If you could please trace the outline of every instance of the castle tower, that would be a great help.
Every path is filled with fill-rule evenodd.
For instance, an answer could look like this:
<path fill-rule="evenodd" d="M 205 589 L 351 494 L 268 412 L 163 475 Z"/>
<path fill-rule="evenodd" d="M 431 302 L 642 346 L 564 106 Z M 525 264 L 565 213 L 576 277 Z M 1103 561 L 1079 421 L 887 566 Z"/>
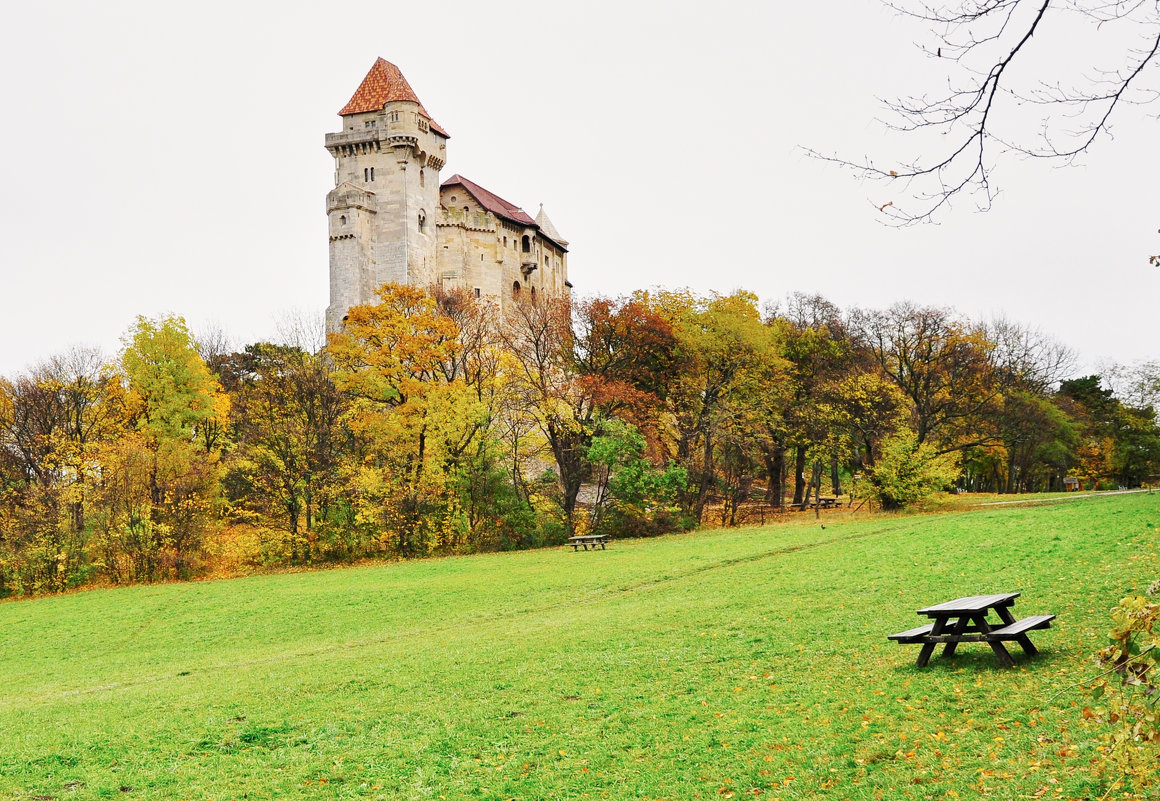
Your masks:
<path fill-rule="evenodd" d="M 385 282 L 426 285 L 437 281 L 436 219 L 440 208 L 439 172 L 446 162 L 446 145 L 449 135 L 429 115 L 397 66 L 379 57 L 342 111 L 342 131 L 325 135 L 325 146 L 335 159 L 335 188 L 327 195 L 330 253 L 330 303 L 326 315 L 328 331 L 338 330 L 350 306 L 376 302 L 375 290 Z"/>

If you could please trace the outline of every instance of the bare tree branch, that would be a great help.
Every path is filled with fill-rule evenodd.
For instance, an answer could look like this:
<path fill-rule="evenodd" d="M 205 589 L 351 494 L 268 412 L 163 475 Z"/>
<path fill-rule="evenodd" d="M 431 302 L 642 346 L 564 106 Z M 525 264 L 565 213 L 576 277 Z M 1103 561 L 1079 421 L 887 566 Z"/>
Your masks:
<path fill-rule="evenodd" d="M 1070 163 L 1110 132 L 1111 119 L 1123 106 L 1152 104 L 1160 97 L 1160 88 L 1152 84 L 1160 58 L 1160 0 L 958 0 L 946 3 L 883 1 L 899 14 L 928 25 L 934 43 L 921 45 L 922 52 L 950 68 L 945 91 L 886 101 L 886 129 L 912 139 L 921 151 L 925 136 L 937 137 L 938 146 L 920 157 L 884 167 L 867 157 L 859 161 L 805 147 L 807 155 L 854 171 L 858 176 L 886 183 L 900 195 L 877 207 L 885 223 L 897 226 L 934 221 L 958 199 L 970 199 L 978 210 L 990 209 L 998 190 L 991 178 L 998 162 L 1011 155 Z M 1077 23 L 1093 34 L 1110 25 L 1133 42 L 1116 51 L 1120 64 L 1111 69 L 1098 63 L 1101 56 L 1066 36 Z M 1042 76 L 1045 53 L 1070 59 L 1086 58 L 1087 71 L 1076 78 L 1076 85 Z"/>

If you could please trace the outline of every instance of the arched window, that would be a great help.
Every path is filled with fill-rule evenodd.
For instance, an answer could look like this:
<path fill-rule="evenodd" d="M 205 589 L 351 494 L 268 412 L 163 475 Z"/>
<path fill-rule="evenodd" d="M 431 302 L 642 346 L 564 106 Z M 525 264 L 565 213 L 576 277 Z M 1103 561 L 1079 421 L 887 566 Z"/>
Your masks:
<path fill-rule="evenodd" d="M 421 233 L 426 231 L 426 217 L 425 210 L 420 209 L 418 213 L 418 229 Z"/>
<path fill-rule="evenodd" d="M 370 178 L 369 175 L 369 168 L 364 168 L 364 182 L 369 182 Z"/>
<path fill-rule="evenodd" d="M 375 177 L 375 168 L 371 166 L 370 171 L 370 181 L 374 183 Z"/>
<path fill-rule="evenodd" d="M 529 235 L 524 235 L 522 238 L 522 252 L 527 253 L 531 253 L 531 241 Z"/>
<path fill-rule="evenodd" d="M 341 215 L 343 216 L 340 216 L 340 224 L 344 226 L 347 224 L 347 219 L 345 215 Z"/>
<path fill-rule="evenodd" d="M 419 178 L 419 182 L 421 187 L 425 186 L 425 170 L 420 168 Z"/>
<path fill-rule="evenodd" d="M 513 284 L 512 293 L 513 297 L 518 297 L 520 293 L 521 287 L 519 281 L 515 281 Z"/>

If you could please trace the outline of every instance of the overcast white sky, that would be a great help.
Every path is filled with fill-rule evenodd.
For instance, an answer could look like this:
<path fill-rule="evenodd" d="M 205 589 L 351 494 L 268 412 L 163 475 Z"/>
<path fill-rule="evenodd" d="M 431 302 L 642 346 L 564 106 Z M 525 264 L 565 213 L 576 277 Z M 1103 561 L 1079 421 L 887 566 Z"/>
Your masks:
<path fill-rule="evenodd" d="M 834 3 L 672 2 L 340 3 L 69 1 L 6 8 L 0 40 L 0 372 L 7 376 L 79 343 L 113 351 L 137 315 L 182 314 L 195 331 L 219 325 L 240 344 L 274 336 L 278 320 L 291 311 L 321 312 L 328 300 L 325 194 L 333 184 L 333 161 L 323 147 L 324 133 L 341 129 L 337 114 L 378 55 L 399 65 L 429 112 L 452 135 L 444 178 L 458 172 L 535 214 L 541 201 L 570 247 L 570 277 L 579 292 L 616 295 L 649 285 L 723 291 L 744 287 L 772 300 L 794 291 L 819 292 L 841 306 L 886 306 L 898 300 L 953 307 L 976 318 L 1002 314 L 1050 333 L 1075 348 L 1087 365 L 1158 357 L 1155 333 L 1160 272 L 1146 261 L 1160 249 L 1155 119 L 1129 113 L 1080 167 L 1054 170 L 1040 163 L 1007 162 L 996 175 L 1004 194 L 988 215 L 963 209 L 937 225 L 895 231 L 875 223 L 874 206 L 892 199 L 887 188 L 864 184 L 799 154 L 799 144 L 849 154 L 876 153 L 882 141 L 877 97 L 906 93 L 928 63 L 911 43 L 920 31 L 870 0 Z"/>

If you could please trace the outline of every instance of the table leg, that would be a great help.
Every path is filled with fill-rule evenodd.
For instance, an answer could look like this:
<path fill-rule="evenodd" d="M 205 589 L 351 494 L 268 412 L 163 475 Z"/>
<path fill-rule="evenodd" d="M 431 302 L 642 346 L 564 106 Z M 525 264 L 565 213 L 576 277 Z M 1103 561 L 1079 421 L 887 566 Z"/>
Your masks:
<path fill-rule="evenodd" d="M 1016 640 L 1022 648 L 1027 656 L 1031 657 L 1036 656 L 1039 652 L 1031 642 L 1028 635 L 1024 634 L 1019 636 Z"/>
<path fill-rule="evenodd" d="M 989 640 L 988 643 L 994 652 L 1001 667 L 1010 668 L 1014 668 L 1014 662 L 1010 654 L 1002 642 L 995 640 Z M 992 630 L 986 619 L 986 612 L 974 617 L 982 634 L 988 634 Z M 999 607 L 998 612 L 1006 624 L 1006 619 L 1011 617 L 1010 611 L 1003 607 Z"/>
<path fill-rule="evenodd" d="M 926 666 L 938 643 L 930 642 L 925 642 L 921 650 L 915 666 L 921 668 Z M 937 617 L 929 636 L 936 636 L 942 633 L 947 619 L 943 617 Z"/>
<path fill-rule="evenodd" d="M 970 620 L 969 616 L 964 615 L 957 620 L 950 632 L 953 635 L 958 636 L 962 635 Z M 947 642 L 944 648 L 943 657 L 952 657 L 956 650 L 958 642 Z"/>

